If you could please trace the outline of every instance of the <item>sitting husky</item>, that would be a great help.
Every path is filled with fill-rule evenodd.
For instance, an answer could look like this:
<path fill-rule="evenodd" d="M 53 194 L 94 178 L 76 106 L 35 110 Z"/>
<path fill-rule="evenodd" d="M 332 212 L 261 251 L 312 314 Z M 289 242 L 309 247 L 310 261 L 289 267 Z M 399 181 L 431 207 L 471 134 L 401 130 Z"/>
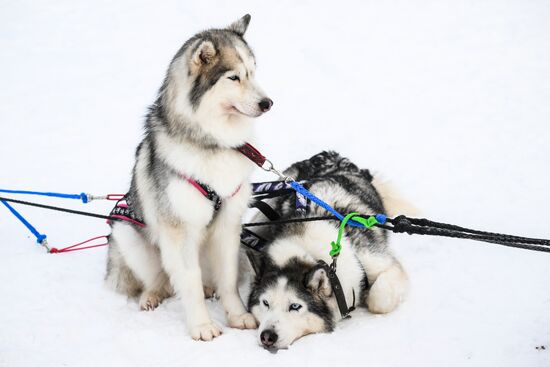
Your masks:
<path fill-rule="evenodd" d="M 151 106 L 146 119 L 144 139 L 137 149 L 130 190 L 123 201 L 118 203 L 111 215 L 123 220 L 113 222 L 110 236 L 106 282 L 116 290 L 130 296 L 139 296 L 140 309 L 147 310 L 155 309 L 164 298 L 174 293 L 180 297 L 184 307 L 186 324 L 192 339 L 209 340 L 220 335 L 221 329 L 211 321 L 205 303 L 204 289 L 214 289 L 221 300 L 230 326 L 238 328 L 256 328 L 255 319 L 245 308 L 237 290 L 239 238 L 241 230 L 241 219 L 251 195 L 248 179 L 255 165 L 235 149 L 252 139 L 253 131 L 252 117 L 257 117 L 270 109 L 273 103 L 255 83 L 255 57 L 243 37 L 251 18 L 247 14 L 227 28 L 210 30 L 197 34 L 186 42 L 173 58 L 155 103 Z"/>
<path fill-rule="evenodd" d="M 260 323 L 258 333 L 259 341 L 264 347 L 276 349 L 287 347 L 295 340 L 307 334 L 333 331 L 336 322 L 342 318 L 335 295 L 325 269 L 316 265 L 320 259 L 331 264 L 330 243 L 337 238 L 339 221 L 316 221 L 287 224 L 283 226 L 267 226 L 255 233 L 269 241 L 261 251 L 246 250 L 255 274 L 248 302 L 249 309 Z M 342 249 L 337 261 L 336 271 L 348 306 L 366 306 L 372 313 L 389 313 L 397 307 L 406 293 L 408 279 L 401 265 L 389 249 L 387 232 L 379 228 L 363 229 L 347 227 L 342 242 Z M 377 184 L 368 170 L 360 169 L 347 159 L 334 152 L 323 152 L 293 165 L 283 173 L 297 180 L 307 180 L 304 186 L 342 213 L 358 212 L 364 214 L 391 213 L 398 199 L 391 195 L 387 186 Z M 285 219 L 302 216 L 295 211 L 295 199 L 293 194 L 272 199 L 269 203 Z M 311 203 L 306 216 L 327 216 L 327 211 Z M 253 221 L 265 221 L 264 215 L 258 214 Z"/>

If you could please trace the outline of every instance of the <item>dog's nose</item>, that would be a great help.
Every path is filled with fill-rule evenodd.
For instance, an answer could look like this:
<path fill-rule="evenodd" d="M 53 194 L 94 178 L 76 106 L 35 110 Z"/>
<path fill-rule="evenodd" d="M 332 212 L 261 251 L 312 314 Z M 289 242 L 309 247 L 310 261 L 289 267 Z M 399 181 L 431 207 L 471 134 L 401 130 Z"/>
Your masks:
<path fill-rule="evenodd" d="M 272 100 L 268 98 L 263 98 L 259 103 L 260 110 L 263 112 L 265 112 L 269 111 L 273 104 L 273 102 Z"/>
<path fill-rule="evenodd" d="M 272 330 L 268 329 L 261 332 L 260 337 L 262 344 L 267 347 L 270 347 L 274 345 L 278 338 L 278 335 Z"/>

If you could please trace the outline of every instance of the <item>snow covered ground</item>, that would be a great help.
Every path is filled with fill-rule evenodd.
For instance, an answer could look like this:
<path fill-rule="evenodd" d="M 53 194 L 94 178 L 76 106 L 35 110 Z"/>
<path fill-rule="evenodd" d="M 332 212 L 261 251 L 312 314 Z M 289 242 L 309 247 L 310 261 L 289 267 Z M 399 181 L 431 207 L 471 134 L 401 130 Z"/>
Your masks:
<path fill-rule="evenodd" d="M 292 1 L 73 1 L 38 2 L 1 0 L 0 5 L 0 187 L 90 193 L 125 192 L 146 106 L 152 102 L 170 59 L 183 41 L 202 28 L 226 25 L 249 11 L 253 19 L 246 37 L 257 53 L 259 80 L 276 103 L 272 111 L 258 121 L 259 148 L 280 167 L 331 147 L 390 179 L 428 218 L 483 229 L 550 238 L 547 209 L 550 202 L 550 1 Z M 6 210 L 0 207 L 0 366 L 105 366 L 290 365 L 313 366 L 550 366 L 550 255 L 467 241 L 394 235 L 392 244 L 411 276 L 412 288 L 409 299 L 393 314 L 377 317 L 360 310 L 332 334 L 309 336 L 273 356 L 256 345 L 255 332 L 224 328 L 225 334 L 211 343 L 193 342 L 185 331 L 180 303 L 170 299 L 154 312 L 138 312 L 137 304 L 102 287 L 106 249 L 48 256 Z M 19 207 L 56 247 L 109 231 L 103 221 Z M 226 325 L 220 305 L 208 304 L 215 321 Z M 107 213 L 110 203 L 92 203 L 83 209 Z M 81 208 L 76 202 L 42 201 Z M 258 173 L 256 179 L 272 178 Z"/>

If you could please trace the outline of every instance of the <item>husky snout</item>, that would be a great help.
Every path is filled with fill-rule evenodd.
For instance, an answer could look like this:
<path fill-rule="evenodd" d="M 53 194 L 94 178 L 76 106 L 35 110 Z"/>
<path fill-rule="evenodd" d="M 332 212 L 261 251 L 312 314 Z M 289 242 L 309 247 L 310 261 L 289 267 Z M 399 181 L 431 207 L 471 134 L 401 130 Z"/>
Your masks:
<path fill-rule="evenodd" d="M 274 346 L 278 339 L 278 334 L 272 329 L 265 329 L 267 330 L 263 330 L 260 334 L 260 340 L 263 346 L 270 348 Z"/>
<path fill-rule="evenodd" d="M 263 98 L 259 103 L 259 107 L 262 112 L 264 113 L 270 110 L 273 104 L 273 101 L 269 98 Z"/>
<path fill-rule="evenodd" d="M 261 96 L 261 97 L 256 96 L 249 99 L 245 99 L 244 101 L 236 101 L 233 105 L 235 110 L 239 113 L 249 117 L 258 117 L 264 113 L 268 112 L 271 108 L 273 106 L 273 102 L 270 98 Z"/>

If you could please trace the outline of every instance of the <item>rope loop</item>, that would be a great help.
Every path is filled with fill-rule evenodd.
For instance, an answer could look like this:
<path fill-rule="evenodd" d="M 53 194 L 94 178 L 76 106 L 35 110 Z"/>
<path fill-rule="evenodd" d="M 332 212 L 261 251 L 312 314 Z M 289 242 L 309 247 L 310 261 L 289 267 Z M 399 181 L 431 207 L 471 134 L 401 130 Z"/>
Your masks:
<path fill-rule="evenodd" d="M 405 216 L 401 215 L 396 217 L 392 220 L 393 227 L 393 231 L 397 233 L 406 233 L 410 235 L 413 234 L 411 221 Z"/>

